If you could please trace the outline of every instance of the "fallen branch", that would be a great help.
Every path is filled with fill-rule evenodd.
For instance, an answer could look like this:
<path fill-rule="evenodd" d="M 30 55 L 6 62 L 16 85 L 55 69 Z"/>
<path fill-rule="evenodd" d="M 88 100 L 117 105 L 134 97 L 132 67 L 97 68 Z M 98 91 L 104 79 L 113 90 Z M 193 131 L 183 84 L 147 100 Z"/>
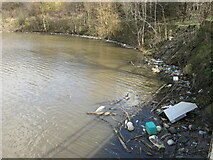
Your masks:
<path fill-rule="evenodd" d="M 119 99 L 121 100 L 118 100 L 114 102 L 110 103 L 111 105 L 116 104 L 122 101 L 124 99 Z"/>
<path fill-rule="evenodd" d="M 129 94 L 128 92 L 127 95 L 121 99 L 114 102 L 110 103 L 111 105 L 116 104 L 120 102 L 125 99 L 126 100 L 130 99 L 129 98 L 128 96 Z"/>
<path fill-rule="evenodd" d="M 140 149 L 148 155 L 151 156 L 153 155 L 151 152 L 147 151 L 140 147 Z"/>
<path fill-rule="evenodd" d="M 87 112 L 87 114 L 97 115 L 106 116 L 112 116 L 119 115 L 117 113 L 107 112 Z"/>
<path fill-rule="evenodd" d="M 135 65 L 131 60 L 130 63 L 134 66 Z"/>
<path fill-rule="evenodd" d="M 153 99 L 153 97 L 155 97 L 166 85 L 167 84 L 163 84 L 161 87 L 160 86 L 152 96 L 151 94 L 149 98 L 146 98 L 148 99 L 144 102 L 140 104 L 144 106 L 149 104 Z"/>
<path fill-rule="evenodd" d="M 154 94 L 153 97 L 157 95 L 155 94 L 157 94 L 168 84 L 165 84 L 163 85 L 159 88 L 157 90 Z"/>
<path fill-rule="evenodd" d="M 110 125 L 113 129 L 113 130 L 118 138 L 120 142 L 126 151 L 130 153 L 131 151 L 126 145 L 124 141 L 124 139 L 122 135 L 121 137 L 115 127 L 106 120 L 102 118 L 99 117 L 99 118 Z"/>
<path fill-rule="evenodd" d="M 122 136 L 121 138 L 118 134 L 118 132 L 113 126 L 113 129 L 117 136 L 120 142 L 126 151 L 130 153 L 131 151 L 126 145 L 122 138 Z"/>
<path fill-rule="evenodd" d="M 153 149 L 151 145 L 150 145 L 146 142 L 143 140 L 141 140 L 142 143 L 151 149 Z"/>
<path fill-rule="evenodd" d="M 114 121 L 118 122 L 118 125 L 121 124 L 123 123 L 112 116 L 111 117 Z"/>
<path fill-rule="evenodd" d="M 130 121 L 130 118 L 128 112 L 127 113 L 124 109 L 123 111 L 126 115 L 129 121 Z"/>
<path fill-rule="evenodd" d="M 177 86 L 177 84 L 175 84 L 169 93 L 162 99 L 161 100 L 151 111 L 152 112 L 157 109 L 160 104 L 172 93 Z"/>
<path fill-rule="evenodd" d="M 143 135 L 139 135 L 129 139 L 130 140 L 127 140 L 126 144 L 127 143 L 132 140 L 134 140 L 140 138 L 144 136 L 144 133 Z"/>

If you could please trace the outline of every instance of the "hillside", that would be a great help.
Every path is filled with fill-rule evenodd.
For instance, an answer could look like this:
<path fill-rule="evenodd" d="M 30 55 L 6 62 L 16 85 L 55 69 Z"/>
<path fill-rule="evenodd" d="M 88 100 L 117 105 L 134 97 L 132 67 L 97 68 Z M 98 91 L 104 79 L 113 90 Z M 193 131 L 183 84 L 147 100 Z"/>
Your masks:
<path fill-rule="evenodd" d="M 213 21 L 205 21 L 199 29 L 195 26 L 187 26 L 179 28 L 175 32 L 171 41 L 167 41 L 162 44 L 157 52 L 155 52 L 153 56 L 156 58 L 160 58 L 168 64 L 175 65 L 179 67 L 183 70 L 184 75 L 188 77 L 192 84 L 191 91 L 195 93 L 202 92 L 202 97 L 198 93 L 196 102 L 203 107 L 210 105 L 209 108 L 213 108 L 213 86 L 212 88 L 213 64 L 212 58 L 213 54 L 212 49 L 213 32 L 212 27 Z"/>

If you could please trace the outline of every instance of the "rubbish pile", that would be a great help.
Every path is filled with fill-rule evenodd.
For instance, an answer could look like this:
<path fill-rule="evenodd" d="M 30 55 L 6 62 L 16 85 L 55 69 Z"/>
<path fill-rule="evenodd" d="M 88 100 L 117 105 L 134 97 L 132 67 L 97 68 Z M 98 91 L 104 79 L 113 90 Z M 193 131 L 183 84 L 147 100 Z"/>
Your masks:
<path fill-rule="evenodd" d="M 205 157 L 206 155 L 206 151 L 210 147 L 211 131 L 210 126 L 206 124 L 201 120 L 197 119 L 199 116 L 199 110 L 197 105 L 193 103 L 187 102 L 181 102 L 173 105 L 167 106 L 163 106 L 161 113 L 157 112 L 150 112 L 150 106 L 139 107 L 137 106 L 130 108 L 123 108 L 120 103 L 122 102 L 128 101 L 126 97 L 125 97 L 117 103 L 113 104 L 110 106 L 101 106 L 97 108 L 95 112 L 92 113 L 111 126 L 117 138 L 112 142 L 104 146 L 106 148 L 105 152 L 110 152 L 106 155 L 115 154 L 118 150 L 119 147 L 124 152 L 119 154 L 123 155 L 127 154 L 131 157 L 137 158 L 138 157 L 166 158 L 178 158 Z M 111 119 L 116 123 L 112 123 Z M 89 111 L 88 114 L 92 114 Z M 119 156 L 118 152 L 116 155 Z"/>
<path fill-rule="evenodd" d="M 147 59 L 145 60 L 148 65 L 152 66 L 152 71 L 156 73 L 163 72 L 166 74 L 173 76 L 182 76 L 183 74 L 182 72 L 177 66 L 173 65 L 169 65 L 165 64 L 162 60 L 158 59 L 157 60 L 153 59 L 147 60 Z"/>
<path fill-rule="evenodd" d="M 152 100 L 144 105 L 136 106 L 128 106 L 124 107 L 125 102 L 130 101 L 131 97 L 126 96 L 109 107 L 100 106 L 97 110 L 101 112 L 95 112 L 102 120 L 106 122 L 112 127 L 117 138 L 112 143 L 105 145 L 108 157 L 111 154 L 117 158 L 121 158 L 123 154 L 129 158 L 136 158 L 140 157 L 147 158 L 151 157 L 156 158 L 206 158 L 209 150 L 212 133 L 212 127 L 203 117 L 198 107 L 195 103 L 196 97 L 193 96 L 196 94 L 191 91 L 192 86 L 189 80 L 187 80 L 180 69 L 173 65 L 166 65 L 163 61 L 151 59 L 152 60 L 144 60 L 151 68 L 154 73 L 161 73 L 170 78 L 170 82 L 161 86 L 153 96 Z M 205 90 L 200 89 L 197 94 L 202 94 Z M 115 124 L 111 122 L 109 117 L 114 120 Z M 117 149 L 121 146 L 120 150 Z M 134 66 L 138 67 L 133 63 Z"/>

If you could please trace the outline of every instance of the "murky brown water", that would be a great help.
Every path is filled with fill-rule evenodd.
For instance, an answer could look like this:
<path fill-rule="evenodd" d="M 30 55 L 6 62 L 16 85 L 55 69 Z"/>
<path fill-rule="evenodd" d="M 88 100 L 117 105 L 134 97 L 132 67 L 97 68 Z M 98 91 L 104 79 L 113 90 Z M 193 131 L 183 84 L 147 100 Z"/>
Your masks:
<path fill-rule="evenodd" d="M 46 35 L 17 33 L 2 33 L 3 41 L 3 61 L 1 69 L 1 74 L 3 89 L 3 157 L 65 157 L 89 157 L 98 150 L 98 148 L 106 142 L 112 134 L 111 129 L 102 122 L 94 120 L 94 116 L 86 115 L 86 112 L 93 111 L 103 103 L 109 101 L 119 99 L 129 92 L 136 96 L 139 92 L 143 94 L 144 99 L 159 86 L 159 82 L 153 76 L 149 71 L 145 70 L 141 73 L 145 76 L 134 74 L 135 68 L 131 67 L 128 62 L 137 59 L 139 53 L 133 50 L 121 48 L 113 44 L 105 43 L 101 41 L 69 36 Z M 137 96 L 130 103 L 135 104 L 139 103 Z"/>

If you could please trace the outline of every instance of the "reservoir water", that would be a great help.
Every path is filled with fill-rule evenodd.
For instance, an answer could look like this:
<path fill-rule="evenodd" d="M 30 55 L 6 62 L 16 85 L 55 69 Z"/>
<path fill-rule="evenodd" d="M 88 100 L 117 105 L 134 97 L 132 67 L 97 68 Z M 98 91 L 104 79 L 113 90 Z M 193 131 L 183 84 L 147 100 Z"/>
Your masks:
<path fill-rule="evenodd" d="M 122 48 L 120 46 L 102 41 L 70 36 L 26 33 L 0 33 L 2 37 L 2 61 L 0 73 L 2 81 L 2 121 L 3 157 L 8 158 L 37 158 L 41 157 L 58 158 L 64 158 L 68 157 L 79 158 L 91 157 L 107 141 L 112 137 L 113 133 L 112 129 L 104 123 L 99 121 L 94 120 L 94 116 L 88 115 L 85 112 L 95 111 L 100 105 L 120 98 L 124 96 L 128 93 L 132 94 L 131 104 L 135 105 L 152 94 L 161 84 L 152 73 L 147 68 L 137 68 L 132 66 L 129 62 L 141 58 L 141 53 L 135 50 Z"/>

